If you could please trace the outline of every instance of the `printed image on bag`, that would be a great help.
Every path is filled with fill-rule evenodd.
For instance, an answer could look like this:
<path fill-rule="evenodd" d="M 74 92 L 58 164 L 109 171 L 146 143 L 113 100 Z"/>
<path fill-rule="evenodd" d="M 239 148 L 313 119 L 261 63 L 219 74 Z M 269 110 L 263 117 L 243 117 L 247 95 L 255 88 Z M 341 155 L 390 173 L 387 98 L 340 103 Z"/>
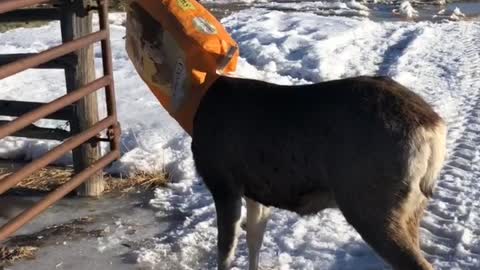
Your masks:
<path fill-rule="evenodd" d="M 178 80 L 186 80 L 185 71 L 179 71 L 179 69 L 185 69 L 184 64 L 184 53 L 181 51 L 176 43 L 162 27 L 160 23 L 155 20 L 144 10 L 136 3 L 133 2 L 128 6 L 127 15 L 128 17 L 126 25 L 127 36 L 126 47 L 129 54 L 130 58 L 141 77 L 147 84 L 156 86 L 160 90 L 166 95 L 173 96 L 172 83 L 176 81 L 177 89 L 179 84 Z M 170 59 L 164 54 L 170 53 Z M 177 65 L 184 66 L 177 69 Z M 169 49 L 164 47 L 168 44 Z"/>

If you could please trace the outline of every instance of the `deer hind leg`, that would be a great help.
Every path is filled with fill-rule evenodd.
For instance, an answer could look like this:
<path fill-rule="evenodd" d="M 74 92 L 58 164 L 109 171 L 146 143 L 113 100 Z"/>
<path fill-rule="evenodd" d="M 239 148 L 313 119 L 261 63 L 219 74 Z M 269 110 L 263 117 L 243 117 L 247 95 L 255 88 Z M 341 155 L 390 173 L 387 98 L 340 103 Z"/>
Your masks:
<path fill-rule="evenodd" d="M 424 198 L 413 208 L 411 208 L 411 211 L 406 215 L 405 216 L 407 217 L 406 222 L 406 226 L 413 243 L 420 249 L 419 231 L 421 220 L 423 216 L 424 211 L 428 202 L 426 198 Z"/>
<path fill-rule="evenodd" d="M 394 196 L 388 192 L 374 195 L 379 196 L 385 196 L 385 198 L 372 200 L 367 198 L 362 199 L 357 197 L 363 202 L 347 202 L 341 199 L 338 199 L 339 206 L 348 221 L 359 233 L 366 242 L 384 259 L 396 270 L 433 270 L 432 266 L 423 256 L 420 248 L 418 234 L 420 221 L 426 202 L 426 198 L 421 193 L 419 189 L 408 192 L 399 206 L 391 207 L 382 207 L 388 204 L 388 197 Z M 367 210 L 370 214 L 366 215 Z"/>
<path fill-rule="evenodd" d="M 267 223 L 271 213 L 270 208 L 248 198 L 245 198 L 247 207 L 247 220 L 246 224 L 247 234 L 247 243 L 249 254 L 249 270 L 257 270 L 259 261 L 259 254 L 262 243 L 265 230 Z"/>
<path fill-rule="evenodd" d="M 220 194 L 213 194 L 217 216 L 217 223 L 218 237 L 217 241 L 218 249 L 218 255 L 217 260 L 218 266 L 218 270 L 225 270 L 230 269 L 232 261 L 233 261 L 236 248 L 240 221 L 241 217 L 241 196 L 238 194 L 231 194 L 227 195 L 226 192 Z"/>

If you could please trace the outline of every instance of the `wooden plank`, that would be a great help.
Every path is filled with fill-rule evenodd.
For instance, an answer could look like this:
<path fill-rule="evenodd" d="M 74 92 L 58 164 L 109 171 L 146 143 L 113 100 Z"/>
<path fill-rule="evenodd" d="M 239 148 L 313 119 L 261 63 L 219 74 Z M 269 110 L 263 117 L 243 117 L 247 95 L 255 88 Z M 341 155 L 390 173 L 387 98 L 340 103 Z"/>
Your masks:
<path fill-rule="evenodd" d="M 60 20 L 61 16 L 61 11 L 57 8 L 33 8 L 29 9 L 21 9 L 5 13 L 0 16 L 0 22 L 6 23 L 7 22 L 16 22 L 39 21 L 47 21 Z"/>
<path fill-rule="evenodd" d="M 26 113 L 36 109 L 46 104 L 43 103 L 35 102 L 14 101 L 4 100 L 0 100 L 0 115 L 5 116 L 9 116 L 18 117 Z M 58 111 L 44 118 L 47 119 L 64 120 L 71 120 L 72 116 L 74 112 L 74 106 L 70 105 L 61 110 Z"/>
<path fill-rule="evenodd" d="M 92 32 L 92 15 L 81 16 L 85 14 L 90 2 L 89 0 L 78 0 L 70 2 L 65 1 L 62 12 L 61 26 L 63 43 Z M 93 46 L 90 46 L 77 52 L 78 62 L 76 66 L 66 68 L 65 73 L 68 92 L 73 91 L 78 88 L 95 79 L 95 74 Z M 73 133 L 81 132 L 99 121 L 97 94 L 93 93 L 76 103 L 76 109 L 74 117 L 71 122 L 71 126 Z M 89 144 L 83 144 L 82 146 L 73 151 L 74 168 L 77 174 L 100 158 L 101 154 L 99 145 Z M 101 171 L 90 177 L 82 186 L 77 189 L 77 194 L 83 196 L 100 196 L 104 190 L 105 186 Z"/>
<path fill-rule="evenodd" d="M 76 65 L 77 59 L 76 55 L 69 54 L 40 65 L 40 66 L 34 68 L 43 69 L 63 69 L 67 67 L 68 66 Z M 14 62 L 30 56 L 37 55 L 34 53 L 24 53 L 20 54 L 12 54 L 0 55 L 0 66 Z"/>
<path fill-rule="evenodd" d="M 54 128 L 56 129 L 48 128 L 42 128 L 32 124 L 21 130 L 11 135 L 11 136 L 16 137 L 20 137 L 36 139 L 51 140 L 55 140 L 62 141 L 71 136 L 70 132 L 62 129 Z M 0 120 L 0 126 L 4 124 L 8 123 L 11 121 L 4 120 Z"/>

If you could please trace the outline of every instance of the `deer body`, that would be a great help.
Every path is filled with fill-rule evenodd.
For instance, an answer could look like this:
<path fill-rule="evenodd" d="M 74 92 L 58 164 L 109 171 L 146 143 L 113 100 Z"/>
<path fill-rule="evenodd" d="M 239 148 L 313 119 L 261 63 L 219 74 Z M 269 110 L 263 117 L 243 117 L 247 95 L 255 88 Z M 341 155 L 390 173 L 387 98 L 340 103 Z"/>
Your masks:
<path fill-rule="evenodd" d="M 419 247 L 418 230 L 423 210 L 432 193 L 445 156 L 446 127 L 443 121 L 422 98 L 394 81 L 384 77 L 359 77 L 298 86 L 282 86 L 259 81 L 226 77 L 220 77 L 207 92 L 198 109 L 194 123 L 192 149 L 197 170 L 214 198 L 217 215 L 218 237 L 218 269 L 229 269 L 234 255 L 240 218 L 241 198 L 247 199 L 247 242 L 251 270 L 258 269 L 258 256 L 271 207 L 286 209 L 302 215 L 314 214 L 328 207 L 338 207 L 347 220 L 376 252 L 397 270 L 429 270 L 433 269 L 423 256 Z"/>

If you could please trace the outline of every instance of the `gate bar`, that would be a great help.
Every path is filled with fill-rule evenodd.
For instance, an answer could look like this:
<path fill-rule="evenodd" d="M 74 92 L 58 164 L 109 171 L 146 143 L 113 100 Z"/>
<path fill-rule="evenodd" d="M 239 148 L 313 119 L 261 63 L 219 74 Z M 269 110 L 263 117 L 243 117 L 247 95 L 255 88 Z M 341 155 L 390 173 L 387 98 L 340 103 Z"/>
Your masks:
<path fill-rule="evenodd" d="M 37 109 L 46 104 L 47 103 L 35 102 L 20 101 L 12 100 L 0 100 L 0 116 L 8 116 L 19 117 L 25 114 Z M 74 105 L 70 105 L 55 112 L 45 117 L 46 119 L 65 120 L 71 120 L 74 109 Z"/>
<path fill-rule="evenodd" d="M 110 116 L 98 122 L 90 128 L 85 131 L 70 138 L 61 144 L 57 146 L 38 159 L 26 165 L 14 173 L 0 180 L 0 195 L 12 187 L 16 184 L 36 171 L 46 166 L 56 160 L 69 151 L 84 143 L 102 131 L 117 123 L 113 116 Z"/>
<path fill-rule="evenodd" d="M 41 4 L 50 2 L 53 0 L 1 0 L 0 3 L 0 14 L 3 13 L 22 8 L 30 6 L 37 4 Z"/>
<path fill-rule="evenodd" d="M 102 54 L 102 59 L 104 76 L 113 76 L 113 69 L 111 48 L 111 44 L 108 38 L 101 40 L 101 47 L 102 51 L 107 53 Z M 106 92 L 105 97 L 107 104 L 107 114 L 112 115 L 117 118 L 116 111 L 115 89 L 113 83 L 111 83 L 105 87 Z M 98 9 L 99 23 L 100 29 L 103 29 L 110 33 L 109 29 L 108 10 L 108 0 L 100 0 L 98 1 L 100 9 Z M 117 126 L 112 130 L 114 134 L 111 137 L 110 148 L 112 150 L 116 150 L 120 149 L 120 143 L 119 138 L 120 128 Z"/>
<path fill-rule="evenodd" d="M 112 82 L 112 77 L 107 76 L 96 80 L 90 83 L 79 89 L 48 103 L 33 111 L 29 112 L 7 124 L 0 126 L 0 139 L 1 139 L 14 133 L 19 130 L 28 126 L 32 123 L 41 119 L 71 104 L 89 94 L 107 85 Z"/>
<path fill-rule="evenodd" d="M 68 54 L 63 56 L 41 64 L 38 66 L 32 68 L 49 69 L 63 69 L 69 65 L 73 65 L 77 64 L 77 57 L 73 54 Z M 6 54 L 0 55 L 0 66 L 9 64 L 30 57 L 37 55 L 37 53 L 19 53 L 15 54 Z M 0 21 L 1 24 L 1 18 Z"/>
<path fill-rule="evenodd" d="M 70 180 L 49 194 L 30 208 L 24 211 L 6 224 L 0 228 L 0 241 L 2 241 L 15 232 L 20 228 L 38 215 L 46 210 L 46 209 L 72 191 L 84 182 L 89 177 L 102 169 L 116 159 L 120 157 L 120 150 L 116 150 L 109 153 L 75 176 Z"/>
<path fill-rule="evenodd" d="M 30 57 L 23 59 L 17 61 L 0 67 L 0 80 L 25 70 L 39 65 L 82 48 L 83 48 L 95 42 L 108 38 L 108 32 L 105 30 L 100 30 L 100 31 L 86 35 L 73 41 L 68 42 L 57 46 L 42 52 Z"/>

